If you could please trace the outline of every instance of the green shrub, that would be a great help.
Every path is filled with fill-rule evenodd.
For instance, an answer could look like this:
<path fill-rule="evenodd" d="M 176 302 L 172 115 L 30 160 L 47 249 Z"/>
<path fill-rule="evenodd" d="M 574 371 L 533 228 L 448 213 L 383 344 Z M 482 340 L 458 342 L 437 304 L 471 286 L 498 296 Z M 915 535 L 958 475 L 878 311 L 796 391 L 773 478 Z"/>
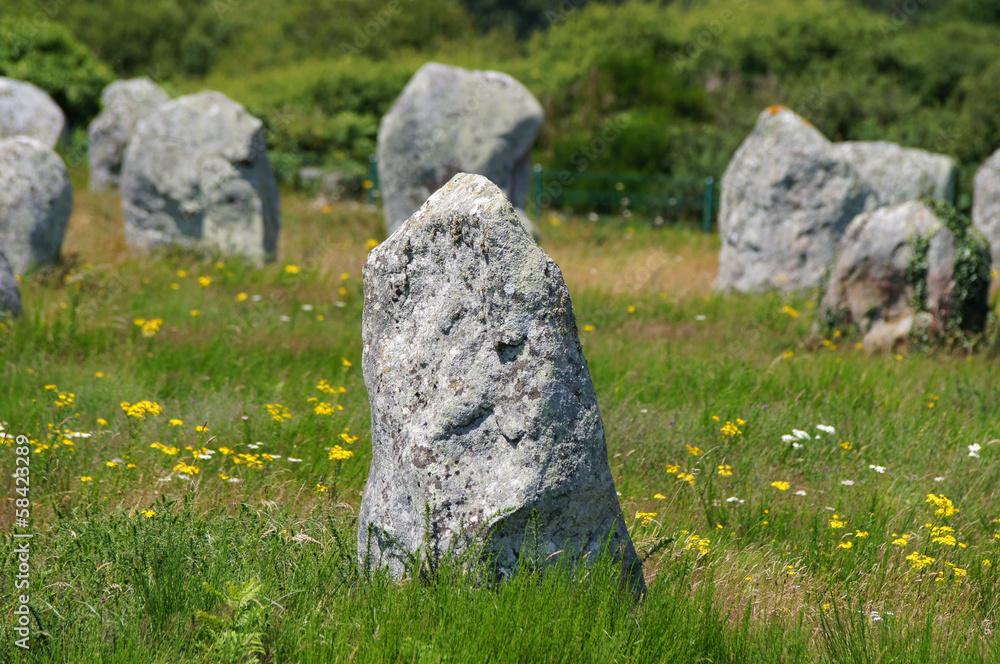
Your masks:
<path fill-rule="evenodd" d="M 23 16 L 0 18 L 0 75 L 33 83 L 50 94 L 66 115 L 70 126 L 85 125 L 99 108 L 101 90 L 114 79 L 111 70 L 70 34 L 68 30 L 57 23 Z"/>
<path fill-rule="evenodd" d="M 207 73 L 214 65 L 220 49 L 238 32 L 240 25 L 226 19 L 221 8 L 238 0 L 219 0 L 215 2 L 202 2 L 198 0 L 152 0 L 141 2 L 126 0 L 104 0 L 100 2 L 80 0 L 65 4 L 55 17 L 114 68 L 119 76 L 146 76 L 161 81 L 178 75 L 199 76 Z"/>

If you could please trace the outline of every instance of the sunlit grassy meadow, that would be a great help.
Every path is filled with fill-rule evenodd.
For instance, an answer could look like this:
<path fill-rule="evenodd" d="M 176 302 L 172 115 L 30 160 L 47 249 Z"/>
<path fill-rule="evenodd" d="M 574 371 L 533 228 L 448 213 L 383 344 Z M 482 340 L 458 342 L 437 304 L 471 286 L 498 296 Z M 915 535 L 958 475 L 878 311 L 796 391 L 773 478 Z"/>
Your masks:
<path fill-rule="evenodd" d="M 810 337 L 814 297 L 714 295 L 717 239 L 686 228 L 654 228 L 637 221 L 544 214 L 543 244 L 567 278 L 607 433 L 609 457 L 626 519 L 644 563 L 649 595 L 638 605 L 617 592 L 615 571 L 604 563 L 584 572 L 525 573 L 512 583 L 493 588 L 447 564 L 416 570 L 401 584 L 356 569 L 355 518 L 370 460 L 369 411 L 360 367 L 361 269 L 368 249 L 381 239 L 380 211 L 352 202 L 321 208 L 293 194 L 284 199 L 280 260 L 258 271 L 238 262 L 178 253 L 136 258 L 126 251 L 116 197 L 89 195 L 79 186 L 62 266 L 23 278 L 24 319 L 0 330 L 0 412 L 9 434 L 31 436 L 32 648 L 28 654 L 12 646 L 14 555 L 4 557 L 0 661 L 77 662 L 486 662 L 962 662 L 999 661 L 997 565 L 1000 561 L 1000 444 L 1000 367 L 991 338 L 874 357 L 856 347 L 857 339 Z M 14 523 L 14 444 L 0 445 L 5 505 L 0 517 L 8 552 Z"/>

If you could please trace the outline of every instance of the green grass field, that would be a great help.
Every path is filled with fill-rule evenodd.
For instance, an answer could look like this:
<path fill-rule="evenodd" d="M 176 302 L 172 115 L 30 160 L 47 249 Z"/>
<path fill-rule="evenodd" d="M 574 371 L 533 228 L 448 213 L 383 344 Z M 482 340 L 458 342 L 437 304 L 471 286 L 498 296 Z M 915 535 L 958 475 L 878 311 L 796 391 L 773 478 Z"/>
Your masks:
<path fill-rule="evenodd" d="M 279 262 L 261 269 L 184 253 L 133 258 L 125 247 L 117 198 L 91 195 L 79 186 L 62 267 L 24 277 L 25 317 L 0 329 L 0 412 L 9 434 L 30 436 L 30 529 L 30 561 L 31 651 L 17 649 L 14 533 L 16 443 L 1 446 L 4 545 L 0 662 L 1000 662 L 997 566 L 1000 562 L 1000 382 L 993 338 L 873 357 L 856 347 L 857 339 L 809 337 L 815 298 L 713 294 L 718 239 L 682 228 L 654 229 L 633 220 L 589 220 L 550 215 L 541 220 L 544 246 L 566 275 L 607 432 L 610 462 L 632 536 L 645 563 L 649 594 L 638 606 L 617 591 L 615 570 L 603 562 L 582 571 L 525 572 L 511 583 L 493 588 L 449 564 L 419 569 L 399 584 L 357 571 L 355 519 L 370 460 L 369 410 L 360 367 L 361 269 L 367 252 L 381 237 L 380 211 L 349 203 L 319 209 L 299 197 L 286 196 Z"/>

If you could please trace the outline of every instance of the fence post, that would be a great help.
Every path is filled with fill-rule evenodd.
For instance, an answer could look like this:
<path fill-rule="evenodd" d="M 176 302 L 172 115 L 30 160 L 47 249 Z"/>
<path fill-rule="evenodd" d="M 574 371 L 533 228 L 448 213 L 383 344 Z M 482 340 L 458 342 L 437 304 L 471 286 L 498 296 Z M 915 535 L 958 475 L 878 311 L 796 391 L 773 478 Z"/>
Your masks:
<path fill-rule="evenodd" d="M 533 167 L 533 198 L 535 213 L 541 215 L 542 177 L 542 168 L 540 164 L 535 164 Z"/>
<path fill-rule="evenodd" d="M 374 154 L 369 156 L 369 162 L 368 175 L 367 179 L 371 186 L 368 189 L 367 193 L 368 203 L 374 203 L 377 189 L 379 188 L 377 162 L 377 158 Z"/>
<path fill-rule="evenodd" d="M 703 212 L 703 231 L 707 233 L 711 233 L 711 227 L 714 197 L 714 180 L 711 176 L 705 179 L 705 186 Z"/>

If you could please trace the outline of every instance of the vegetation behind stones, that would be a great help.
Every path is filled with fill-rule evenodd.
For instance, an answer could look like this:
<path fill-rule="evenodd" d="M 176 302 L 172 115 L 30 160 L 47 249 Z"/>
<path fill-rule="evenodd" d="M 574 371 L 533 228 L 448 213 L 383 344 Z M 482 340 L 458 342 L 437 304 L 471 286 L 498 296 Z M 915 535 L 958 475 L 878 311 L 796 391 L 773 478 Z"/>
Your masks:
<path fill-rule="evenodd" d="M 361 169 L 374 150 L 378 121 L 416 69 L 427 60 L 506 71 L 525 83 L 546 107 L 547 117 L 535 158 L 549 169 L 580 169 L 580 152 L 612 121 L 626 122 L 626 129 L 586 165 L 593 170 L 718 178 L 763 107 L 780 102 L 798 111 L 832 140 L 886 140 L 956 156 L 963 165 L 961 211 L 968 210 L 973 170 L 1000 145 L 1000 122 L 994 108 L 1000 92 L 1000 21 L 992 4 L 977 1 L 893 3 L 812 0 L 759 3 L 735 0 L 680 3 L 571 1 L 548 4 L 524 0 L 508 8 L 479 0 L 387 3 L 376 0 L 276 3 L 271 0 L 222 0 L 212 3 L 166 0 L 148 3 L 78 1 L 46 5 L 49 13 L 27 2 L 0 0 L 0 13 L 21 19 L 0 28 L 5 36 L 31 34 L 58 22 L 120 76 L 151 76 L 175 94 L 209 87 L 225 92 L 266 120 L 281 172 L 290 182 L 302 163 Z M 95 107 L 100 86 L 70 87 L 60 72 L 75 65 L 53 61 L 22 74 L 57 95 L 67 89 L 86 100 L 70 120 L 81 127 Z"/>

